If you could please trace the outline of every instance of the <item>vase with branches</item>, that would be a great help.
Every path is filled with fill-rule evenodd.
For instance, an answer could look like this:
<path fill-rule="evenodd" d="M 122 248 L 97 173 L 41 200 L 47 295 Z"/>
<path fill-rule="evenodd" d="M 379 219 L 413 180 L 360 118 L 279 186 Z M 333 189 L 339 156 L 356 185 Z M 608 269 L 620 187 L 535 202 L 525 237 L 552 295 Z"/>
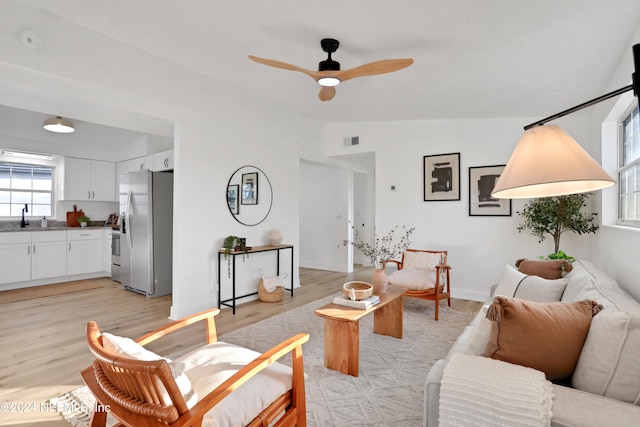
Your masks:
<path fill-rule="evenodd" d="M 371 264 L 377 270 L 371 282 L 374 286 L 374 293 L 384 293 L 388 282 L 382 266 L 384 262 L 397 257 L 410 245 L 410 237 L 415 228 L 407 228 L 402 225 L 402 232 L 396 242 L 394 242 L 395 234 L 399 227 L 395 226 L 388 232 L 380 237 L 374 229 L 374 235 L 373 244 L 363 241 L 357 230 L 352 225 L 353 235 L 353 240 L 343 240 L 343 246 L 351 245 L 358 250 L 369 259 Z"/>
<path fill-rule="evenodd" d="M 560 251 L 560 236 L 567 231 L 576 233 L 580 235 L 592 233 L 596 233 L 599 227 L 595 222 L 596 212 L 583 212 L 582 208 L 587 206 L 587 201 L 594 193 L 580 193 L 575 194 L 535 199 L 527 203 L 522 210 L 517 212 L 525 221 L 516 227 L 519 232 L 528 230 L 542 242 L 549 235 L 553 237 L 554 243 L 554 252 L 546 258 L 557 259 L 560 253 L 563 258 L 571 260 L 571 257 Z"/>

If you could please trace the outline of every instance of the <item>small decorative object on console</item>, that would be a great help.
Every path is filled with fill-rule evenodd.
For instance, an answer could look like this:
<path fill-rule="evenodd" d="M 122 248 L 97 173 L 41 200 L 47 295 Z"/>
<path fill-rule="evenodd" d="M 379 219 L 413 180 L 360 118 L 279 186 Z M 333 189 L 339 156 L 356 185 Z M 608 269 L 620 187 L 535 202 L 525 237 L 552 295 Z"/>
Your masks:
<path fill-rule="evenodd" d="M 346 282 L 343 286 L 343 292 L 346 297 L 352 300 L 363 300 L 371 296 L 373 292 L 373 285 L 365 282 L 355 281 Z"/>

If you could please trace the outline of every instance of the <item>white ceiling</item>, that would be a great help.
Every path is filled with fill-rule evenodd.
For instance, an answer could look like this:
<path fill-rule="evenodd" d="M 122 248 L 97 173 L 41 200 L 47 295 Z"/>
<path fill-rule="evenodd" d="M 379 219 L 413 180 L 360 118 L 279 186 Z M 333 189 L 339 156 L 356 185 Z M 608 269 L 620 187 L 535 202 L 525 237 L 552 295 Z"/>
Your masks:
<path fill-rule="evenodd" d="M 19 2 L 191 69 L 217 80 L 254 92 L 318 120 L 327 122 L 505 117 L 544 117 L 600 95 L 620 60 L 631 55 L 626 46 L 640 26 L 640 0 L 450 0 L 446 2 L 433 0 L 379 0 L 306 2 L 298 0 L 253 1 L 191 0 L 186 2 L 149 0 L 78 1 L 74 0 L 24 0 Z M 248 54 L 284 61 L 304 68 L 315 69 L 319 61 L 327 59 L 318 42 L 325 37 L 337 38 L 342 44 L 333 57 L 345 69 L 381 59 L 412 57 L 415 61 L 411 67 L 391 74 L 359 78 L 339 84 L 334 100 L 327 102 L 318 101 L 319 86 L 305 74 L 268 67 L 248 60 Z M 56 28 L 33 28 L 41 34 L 50 34 Z"/>

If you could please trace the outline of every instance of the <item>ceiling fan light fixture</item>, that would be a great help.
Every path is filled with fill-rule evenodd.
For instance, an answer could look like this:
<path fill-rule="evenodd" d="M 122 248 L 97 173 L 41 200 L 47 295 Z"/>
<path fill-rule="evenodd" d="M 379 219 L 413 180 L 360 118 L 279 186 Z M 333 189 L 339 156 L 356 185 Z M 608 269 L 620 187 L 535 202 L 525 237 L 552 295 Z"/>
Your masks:
<path fill-rule="evenodd" d="M 45 130 L 56 133 L 71 133 L 75 131 L 74 127 L 72 122 L 59 116 L 54 117 L 56 118 L 46 119 L 43 126 Z"/>
<path fill-rule="evenodd" d="M 318 82 L 321 86 L 330 87 L 337 86 L 340 82 L 339 78 L 333 77 L 323 77 L 318 80 Z"/>

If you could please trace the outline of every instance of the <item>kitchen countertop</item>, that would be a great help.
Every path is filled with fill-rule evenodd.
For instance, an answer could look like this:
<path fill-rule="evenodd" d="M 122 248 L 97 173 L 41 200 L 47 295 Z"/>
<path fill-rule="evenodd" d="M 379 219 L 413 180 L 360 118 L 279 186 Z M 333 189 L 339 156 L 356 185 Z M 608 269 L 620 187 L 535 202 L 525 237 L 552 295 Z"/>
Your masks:
<path fill-rule="evenodd" d="M 5 232 L 18 232 L 49 231 L 80 230 L 78 229 L 97 229 L 112 228 L 112 227 L 104 225 L 104 221 L 91 221 L 87 227 L 69 227 L 66 225 L 66 221 L 47 220 L 47 227 L 41 227 L 40 220 L 30 220 L 30 224 L 23 228 L 20 227 L 21 221 L 0 221 L 0 233 Z"/>

